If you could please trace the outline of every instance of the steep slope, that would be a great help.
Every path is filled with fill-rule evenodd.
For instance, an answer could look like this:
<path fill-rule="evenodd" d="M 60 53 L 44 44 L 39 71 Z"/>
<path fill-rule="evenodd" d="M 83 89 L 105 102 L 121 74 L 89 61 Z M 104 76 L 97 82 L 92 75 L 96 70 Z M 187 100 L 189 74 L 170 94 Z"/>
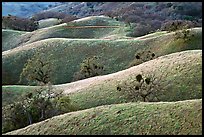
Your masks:
<path fill-rule="evenodd" d="M 69 95 L 72 102 L 79 110 L 98 106 L 103 105 L 120 103 L 134 101 L 142 101 L 141 98 L 130 99 L 124 92 L 117 90 L 117 86 L 125 81 L 130 81 L 134 80 L 135 76 L 139 74 L 154 74 L 156 78 L 162 78 L 162 80 L 158 82 L 160 83 L 162 88 L 168 85 L 168 88 L 164 91 L 158 91 L 157 96 L 160 101 L 178 101 L 192 99 L 198 99 L 202 98 L 202 51 L 200 50 L 189 50 L 191 51 L 186 51 L 174 53 L 169 55 L 162 56 L 153 60 L 152 60 L 119 72 L 103 76 L 99 76 L 70 83 L 58 85 L 53 86 L 57 89 L 61 89 L 64 91 L 65 95 Z M 22 93 L 27 91 L 27 88 L 32 89 L 28 86 L 2 86 L 3 94 L 15 93 L 18 89 L 22 91 Z M 10 98 L 14 100 L 16 97 L 11 95 Z M 5 101 L 8 99 L 2 99 Z M 161 75 L 164 74 L 165 76 Z"/>
<path fill-rule="evenodd" d="M 190 31 L 194 34 L 190 41 L 185 42 L 181 39 L 175 39 L 174 33 L 156 33 L 150 37 L 148 34 L 148 38 L 144 38 L 118 39 L 113 40 L 105 39 L 78 39 L 56 38 L 51 38 L 30 43 L 13 49 L 9 51 L 4 51 L 2 54 L 3 84 L 15 84 L 18 82 L 20 74 L 27 60 L 35 53 L 35 49 L 40 49 L 45 56 L 53 55 L 50 61 L 53 63 L 53 75 L 52 82 L 55 84 L 61 84 L 71 82 L 73 78 L 75 72 L 79 71 L 80 63 L 87 57 L 97 56 L 100 57 L 99 62 L 104 65 L 106 71 L 105 74 L 113 73 L 127 68 L 130 64 L 135 58 L 135 52 L 148 51 L 154 52 L 157 57 L 171 53 L 187 50 L 200 49 L 202 48 L 202 28 L 195 28 Z M 43 38 L 39 34 L 34 37 L 28 42 L 38 40 Z M 15 67 L 15 70 L 11 69 Z M 42 35 L 43 37 L 46 35 Z M 45 28 L 50 31 L 49 29 Z"/>
<path fill-rule="evenodd" d="M 202 135 L 202 99 L 197 100 L 191 100 L 174 102 L 144 103 L 129 103 L 113 105 L 102 106 L 85 110 L 74 112 L 69 113 L 62 115 L 56 116 L 52 118 L 26 127 L 21 129 L 6 133 L 8 135 L 72 135 L 83 135 L 90 134 L 94 135 L 98 134 L 107 135 L 115 135 L 119 134 L 128 135 L 188 135 Z"/>

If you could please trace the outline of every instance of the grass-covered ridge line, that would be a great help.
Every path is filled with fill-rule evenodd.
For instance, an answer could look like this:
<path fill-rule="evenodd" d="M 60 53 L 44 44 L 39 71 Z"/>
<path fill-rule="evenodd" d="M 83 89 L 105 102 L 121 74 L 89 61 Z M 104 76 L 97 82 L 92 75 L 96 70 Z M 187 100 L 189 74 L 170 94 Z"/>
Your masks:
<path fill-rule="evenodd" d="M 125 36 L 127 32 L 126 32 L 129 27 L 125 27 L 124 23 L 123 23 L 107 17 L 100 17 L 95 16 L 97 17 L 88 17 L 90 18 L 84 20 L 80 20 L 76 22 L 73 21 L 67 24 L 67 23 L 56 25 L 52 26 L 45 22 L 47 21 L 45 20 L 40 23 L 40 27 L 46 26 L 48 27 L 42 28 L 32 32 L 28 32 L 27 34 L 23 35 L 17 39 L 13 41 L 11 36 L 10 38 L 12 42 L 12 46 L 10 47 L 16 47 L 28 44 L 34 42 L 50 38 L 97 38 L 101 38 L 106 37 L 110 35 L 117 35 L 118 39 L 120 37 L 125 37 Z M 70 28 L 65 27 L 68 26 L 83 26 L 92 25 L 94 26 L 98 24 L 102 24 L 104 26 L 109 26 L 114 24 L 118 26 L 122 26 L 119 28 L 101 28 L 95 29 L 97 28 L 91 28 L 87 29 L 87 28 L 82 29 L 80 28 L 81 29 L 74 28 L 76 29 Z M 52 23 L 49 21 L 51 24 L 55 22 L 53 20 Z"/>
<path fill-rule="evenodd" d="M 12 41 L 18 41 L 18 40 L 22 35 L 23 34 L 27 33 L 23 31 L 12 30 L 6 29 L 2 29 L 2 52 L 8 50 L 12 49 L 16 47 L 17 47 L 17 43 L 16 45 L 12 43 L 14 42 Z"/>
<path fill-rule="evenodd" d="M 198 49 L 202 49 L 202 29 L 200 28 L 198 29 L 191 29 L 195 36 L 190 41 L 184 42 L 181 40 L 175 40 L 173 34 L 174 33 L 167 34 L 163 34 L 156 37 L 141 40 L 137 39 L 121 39 L 115 40 L 93 39 L 75 39 L 57 38 L 47 39 L 35 42 L 13 49 L 9 51 L 4 51 L 2 57 L 2 68 L 5 72 L 9 74 L 10 76 L 7 75 L 8 81 L 5 77 L 2 81 L 5 83 L 15 84 L 18 82 L 20 74 L 22 70 L 27 59 L 31 57 L 34 53 L 36 48 L 44 48 L 40 51 L 46 55 L 53 54 L 53 58 L 50 59 L 53 64 L 53 75 L 52 82 L 55 84 L 60 84 L 64 83 L 71 82 L 74 73 L 79 70 L 79 64 L 87 57 L 97 56 L 101 57 L 99 61 L 106 67 L 106 74 L 113 73 L 127 68 L 132 61 L 133 61 L 135 57 L 135 53 L 141 51 L 145 50 L 149 50 L 159 56 L 181 51 L 188 50 Z M 10 69 L 14 68 L 15 65 L 16 70 Z M 5 76 L 3 73 L 4 78 Z"/>
<path fill-rule="evenodd" d="M 4 86 L 2 94 L 2 106 L 12 103 L 18 99 L 20 97 L 27 92 L 29 92 L 33 90 L 33 91 L 37 88 L 34 86 L 30 86 L 14 85 L 7 85 L 9 86 Z"/>
<path fill-rule="evenodd" d="M 132 101 L 126 95 L 121 92 L 117 91 L 117 86 L 120 82 L 132 80 L 128 77 L 136 75 L 135 76 L 143 71 L 144 74 L 150 73 L 154 73 L 156 76 L 160 74 L 159 68 L 169 74 L 165 77 L 161 83 L 163 85 L 170 82 L 169 88 L 163 93 L 158 93 L 158 98 L 159 96 L 160 101 L 177 101 L 193 99 L 201 99 L 202 97 L 202 50 L 191 50 L 187 51 L 179 52 L 168 55 L 163 56 L 158 58 L 144 63 L 134 67 L 111 74 L 103 76 L 99 76 L 70 83 L 58 85 L 54 85 L 55 88 L 64 90 L 64 93 L 70 96 L 70 98 L 73 103 L 79 110 L 98 106 L 103 105 L 114 104 L 128 102 Z M 27 86 L 2 86 L 3 94 L 6 94 L 6 90 L 9 88 L 10 92 L 14 94 L 18 87 L 18 90 L 22 90 L 26 92 Z M 142 101 L 139 98 L 133 101 Z"/>
<path fill-rule="evenodd" d="M 202 135 L 202 98 L 197 100 L 190 100 L 174 102 L 145 103 L 128 103 L 102 106 L 85 110 L 74 112 L 69 113 L 62 115 L 56 116 L 50 119 L 28 126 L 24 128 L 13 131 L 5 134 L 10 135 L 30 135 L 28 134 L 38 135 L 42 134 L 47 135 L 84 135 L 93 134 L 91 135 L 102 134 L 106 134 L 114 135 L 121 134 L 126 135 L 130 134 L 139 135 L 188 135 Z"/>

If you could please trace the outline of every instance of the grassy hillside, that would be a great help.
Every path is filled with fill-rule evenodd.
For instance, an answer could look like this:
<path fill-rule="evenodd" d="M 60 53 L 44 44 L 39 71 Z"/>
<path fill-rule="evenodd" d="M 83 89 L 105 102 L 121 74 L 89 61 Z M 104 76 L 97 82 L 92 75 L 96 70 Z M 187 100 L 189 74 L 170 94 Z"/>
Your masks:
<path fill-rule="evenodd" d="M 15 47 L 23 45 L 42 40 L 50 38 L 100 38 L 114 34 L 125 35 L 125 29 L 129 28 L 124 27 L 124 23 L 120 22 L 110 18 L 101 16 L 94 16 L 92 17 L 88 17 L 88 19 L 85 18 L 85 22 L 84 20 L 80 20 L 76 22 L 72 22 L 68 24 L 64 23 L 59 25 L 55 25 L 53 26 L 40 29 L 26 34 L 27 35 L 22 35 L 22 36 L 15 40 L 12 39 L 12 37 L 10 37 L 10 41 L 12 41 L 12 47 Z M 84 27 L 77 29 L 79 28 L 68 28 L 65 26 L 77 26 L 98 25 L 96 24 L 100 24 L 103 26 L 107 26 L 118 25 L 122 28 L 116 28 L 112 27 L 108 28 L 83 28 Z M 40 23 L 40 27 L 44 26 L 48 26 L 48 25 L 47 21 L 43 21 Z M 50 20 L 49 23 L 51 23 Z"/>
<path fill-rule="evenodd" d="M 56 25 L 58 25 L 59 24 L 61 20 L 59 18 L 59 20 L 56 18 L 49 18 L 47 19 L 40 20 L 38 21 L 39 25 L 39 29 L 49 27 Z"/>
<path fill-rule="evenodd" d="M 24 128 L 7 133 L 9 135 L 38 135 L 42 134 L 51 135 L 72 135 L 101 134 L 105 135 L 109 134 L 114 135 L 118 134 L 131 135 L 179 135 L 202 135 L 202 99 L 198 100 L 190 100 L 175 102 L 143 103 L 129 103 L 113 105 L 102 106 L 85 110 L 74 112 L 69 113 L 62 115 L 57 116 L 47 120 L 31 125 Z"/>
<path fill-rule="evenodd" d="M 122 92 L 117 91 L 117 85 L 125 81 L 131 81 L 136 75 L 141 73 L 146 74 L 154 73 L 156 77 L 161 78 L 161 71 L 165 71 L 167 74 L 167 76 L 163 77 L 160 83 L 163 86 L 167 85 L 167 83 L 170 83 L 167 89 L 163 92 L 158 92 L 157 97 L 162 101 L 178 101 L 192 99 L 198 99 L 202 98 L 202 50 L 191 50 L 187 51 L 179 52 L 164 56 L 158 58 L 144 63 L 134 67 L 108 75 L 95 77 L 87 79 L 65 84 L 57 85 L 53 86 L 59 89 L 63 89 L 65 94 L 69 95 L 72 102 L 79 110 L 98 106 L 102 105 L 122 103 L 126 102 L 135 101 L 142 101 L 141 98 L 136 98 L 134 101 L 127 97 L 127 95 Z M 15 95 L 16 90 L 22 90 L 22 93 L 30 90 L 29 86 L 2 86 L 3 94 L 8 94 L 14 93 Z M 15 99 L 15 96 L 10 95 L 9 98 Z M 4 101 L 8 100 L 7 98 L 2 100 Z"/>
<path fill-rule="evenodd" d="M 3 92 L 4 91 L 3 93 L 2 91 L 2 106 L 9 104 L 14 101 L 18 99 L 20 96 L 29 91 L 36 89 L 36 87 L 34 86 L 22 86 L 15 85 L 11 86 L 4 86 Z"/>
<path fill-rule="evenodd" d="M 2 58 L 3 80 L 3 84 L 15 84 L 18 82 L 20 74 L 22 70 L 27 59 L 31 57 L 34 54 L 35 50 L 41 48 L 42 53 L 46 56 L 47 55 L 53 55 L 51 59 L 53 71 L 52 80 L 53 84 L 59 84 L 71 82 L 75 72 L 79 71 L 79 65 L 86 57 L 99 56 L 100 58 L 99 62 L 104 65 L 106 70 L 105 74 L 109 74 L 128 68 L 129 64 L 134 60 L 136 52 L 145 51 L 149 50 L 155 53 L 156 56 L 160 56 L 180 51 L 198 49 L 202 48 L 202 28 L 195 28 L 190 32 L 194 33 L 194 37 L 192 37 L 190 41 L 185 42 L 181 39 L 175 40 L 174 33 L 156 33 L 152 35 L 145 39 L 139 38 L 111 40 L 99 39 L 75 39 L 55 38 L 43 40 L 31 43 L 24 46 L 21 46 L 12 50 L 3 52 Z M 14 70 L 10 68 L 16 68 Z M 42 31 L 42 29 L 38 31 Z M 37 36 L 41 37 L 40 35 Z"/>
<path fill-rule="evenodd" d="M 6 29 L 2 29 L 2 51 L 5 51 L 16 47 L 18 45 L 13 44 L 13 41 L 18 41 L 18 40 L 22 35 L 23 34 L 27 33 L 23 31 L 10 30 Z"/>

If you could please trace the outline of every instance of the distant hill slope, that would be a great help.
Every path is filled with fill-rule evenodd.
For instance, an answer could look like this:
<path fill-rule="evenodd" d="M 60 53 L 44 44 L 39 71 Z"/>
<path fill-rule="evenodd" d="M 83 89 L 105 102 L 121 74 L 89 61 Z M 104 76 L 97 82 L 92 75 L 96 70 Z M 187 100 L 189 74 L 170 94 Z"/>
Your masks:
<path fill-rule="evenodd" d="M 159 57 L 159 58 L 143 63 L 134 67 L 111 74 L 107 75 L 90 78 L 66 84 L 54 85 L 55 89 L 61 89 L 64 91 L 65 95 L 69 95 L 71 100 L 73 104 L 78 110 L 85 109 L 102 105 L 122 103 L 126 102 L 135 101 L 142 101 L 140 97 L 133 100 L 127 97 L 127 95 L 122 92 L 117 90 L 118 85 L 125 81 L 130 81 L 139 74 L 155 74 L 155 76 L 159 78 L 162 77 L 161 71 L 167 73 L 167 76 L 163 77 L 160 83 L 162 87 L 166 86 L 168 83 L 168 88 L 163 92 L 158 91 L 157 96 L 160 101 L 177 101 L 193 99 L 198 99 L 202 98 L 202 50 L 190 50 L 188 51 L 179 52 Z M 15 100 L 18 95 L 22 95 L 17 91 L 21 91 L 21 93 L 35 89 L 38 87 L 22 86 L 11 86 L 2 86 L 3 93 L 2 91 L 3 104 L 5 104 L 11 100 Z"/>
<path fill-rule="evenodd" d="M 75 72 L 79 71 L 80 63 L 87 57 L 97 56 L 100 57 L 99 62 L 103 64 L 106 70 L 105 74 L 113 73 L 127 68 L 130 64 L 135 58 L 135 52 L 148 51 L 154 52 L 157 57 L 168 54 L 180 51 L 198 49 L 202 49 L 202 28 L 195 28 L 190 31 L 194 34 L 190 41 L 185 42 L 181 39 L 174 40 L 174 33 L 167 33 L 169 34 L 161 33 L 162 34 L 156 33 L 153 35 L 148 35 L 148 37 L 119 39 L 111 40 L 113 39 L 79 39 L 57 38 L 45 38 L 50 36 L 56 37 L 57 31 L 56 33 L 52 33 L 51 29 L 44 28 L 46 29 L 41 29 L 39 33 L 35 32 L 35 36 L 30 35 L 31 37 L 26 44 L 2 53 L 2 57 L 3 81 L 4 84 L 15 84 L 19 81 L 19 77 L 26 62 L 35 53 L 35 49 L 41 49 L 42 53 L 46 53 L 44 55 L 52 54 L 54 56 L 50 59 L 53 63 L 53 75 L 52 82 L 55 84 L 61 84 L 71 82 L 73 78 Z M 99 37 L 107 33 L 103 33 L 102 35 L 98 34 Z M 63 33 L 58 33 L 58 36 Z M 22 35 L 28 35 L 27 33 Z M 15 67 L 15 70 L 11 69 Z M 68 34 L 69 31 L 65 32 Z M 74 35 L 75 33 L 71 34 Z"/>
<path fill-rule="evenodd" d="M 79 38 L 77 39 L 87 38 L 91 39 L 92 38 L 101 38 L 106 37 L 112 35 L 116 35 L 117 37 L 118 38 L 125 37 L 125 36 L 127 32 L 124 32 L 130 27 L 125 27 L 125 24 L 121 22 L 115 20 L 108 17 L 102 16 L 93 16 L 89 17 L 73 21 L 67 24 L 65 23 L 48 27 L 48 26 L 54 22 L 49 20 L 48 21 L 48 22 L 44 20 L 45 21 L 40 21 L 39 25 L 43 28 L 32 32 L 27 32 L 26 34 L 22 35 L 17 39 L 13 39 L 12 35 L 8 36 L 7 34 L 6 36 L 9 40 L 10 38 L 11 44 L 9 45 L 3 45 L 5 48 L 5 46 L 9 48 L 10 49 L 14 47 L 16 47 L 24 45 L 41 40 L 47 39 L 50 38 Z M 104 26 L 103 28 L 96 27 L 88 28 L 84 27 L 86 26 Z M 7 30 L 2 31 L 3 36 L 4 36 Z M 77 28 L 74 26 L 81 26 L 81 28 Z M 42 27 L 46 25 L 46 28 Z M 120 26 L 116 28 L 114 26 Z M 106 26 L 111 26 L 109 27 L 105 28 L 107 27 Z"/>
<path fill-rule="evenodd" d="M 111 105 L 103 106 L 65 114 L 53 117 L 53 118 L 31 125 L 21 129 L 6 133 L 8 135 L 73 135 L 99 135 L 97 134 L 106 135 L 170 135 L 202 135 L 202 99 L 197 100 L 190 100 L 174 102 L 145 103 L 130 103 Z"/>
<path fill-rule="evenodd" d="M 53 6 L 53 7 L 61 4 L 58 2 L 2 2 L 2 16 L 7 16 L 9 14 L 16 16 L 23 17 L 27 17 L 31 16 L 36 13 L 39 12 L 40 12 L 49 8 Z"/>

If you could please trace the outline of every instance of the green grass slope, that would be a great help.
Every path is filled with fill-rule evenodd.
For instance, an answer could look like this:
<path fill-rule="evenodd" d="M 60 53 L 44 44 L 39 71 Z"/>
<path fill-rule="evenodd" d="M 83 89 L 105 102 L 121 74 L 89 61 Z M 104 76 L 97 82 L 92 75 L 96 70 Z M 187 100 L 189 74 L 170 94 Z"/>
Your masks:
<path fill-rule="evenodd" d="M 52 82 L 55 84 L 61 84 L 71 82 L 75 72 L 79 71 L 80 63 L 87 57 L 98 56 L 100 57 L 99 62 L 103 64 L 106 70 L 105 74 L 109 74 L 128 68 L 129 64 L 134 60 L 136 52 L 145 51 L 149 50 L 155 53 L 156 56 L 160 56 L 180 51 L 198 49 L 202 49 L 202 28 L 195 28 L 190 31 L 196 35 L 190 39 L 192 40 L 185 42 L 181 39 L 175 40 L 174 38 L 174 34 L 172 33 L 165 34 L 157 33 L 150 37 L 145 39 L 136 38 L 130 39 L 119 39 L 115 40 L 99 39 L 78 39 L 56 38 L 51 38 L 35 42 L 22 46 L 16 48 L 9 51 L 3 51 L 2 56 L 3 84 L 15 84 L 18 82 L 20 74 L 22 70 L 27 59 L 33 57 L 31 56 L 35 53 L 35 49 L 41 48 L 42 53 L 46 56 L 53 54 L 51 61 L 53 64 L 53 69 Z"/>
<path fill-rule="evenodd" d="M 202 99 L 198 100 L 190 100 L 175 102 L 144 103 L 128 103 L 113 105 L 102 106 L 85 110 L 74 112 L 69 113 L 62 115 L 57 116 L 47 120 L 31 125 L 21 129 L 6 133 L 8 135 L 72 135 L 111 135 L 173 135 L 202 135 Z"/>
<path fill-rule="evenodd" d="M 142 101 L 140 97 L 133 100 L 130 99 L 122 92 L 117 91 L 117 85 L 122 82 L 127 81 L 131 81 L 134 77 L 142 72 L 146 74 L 152 73 L 159 77 L 161 75 L 159 70 L 165 71 L 167 74 L 160 83 L 163 86 L 170 82 L 168 89 L 165 90 L 165 92 L 159 92 L 158 90 L 157 96 L 160 101 L 178 101 L 192 99 L 201 99 L 202 97 L 202 50 L 191 50 L 187 51 L 179 52 L 163 56 L 158 58 L 130 68 L 119 72 L 107 75 L 95 77 L 74 82 L 65 84 L 57 85 L 53 86 L 57 89 L 62 89 L 66 95 L 69 95 L 73 105 L 79 110 L 98 106 L 103 105 L 122 103 L 126 102 L 135 101 Z M 25 92 L 29 90 L 29 86 L 14 86 L 2 86 L 3 94 L 15 93 L 17 89 Z M 3 99 L 4 101 L 9 99 Z M 13 100 L 15 97 L 13 95 Z"/>
<path fill-rule="evenodd" d="M 43 19 L 38 21 L 39 25 L 39 29 L 49 27 L 56 25 L 58 25 L 61 21 L 61 19 L 53 18 L 49 18 L 47 19 Z"/>
<path fill-rule="evenodd" d="M 2 52 L 16 47 L 18 45 L 13 44 L 13 41 L 18 41 L 18 40 L 22 35 L 23 34 L 27 33 L 23 31 L 10 30 L 8 29 L 2 29 Z"/>
<path fill-rule="evenodd" d="M 101 16 L 93 16 L 85 18 L 84 18 L 80 20 L 73 21 L 68 24 L 65 23 L 44 28 L 31 32 L 28 33 L 15 40 L 12 40 L 12 37 L 10 37 L 10 41 L 12 41 L 12 47 L 16 47 L 34 42 L 50 38 L 102 38 L 114 34 L 119 36 L 117 37 L 125 37 L 126 33 L 125 30 L 129 27 L 125 27 L 124 23 L 115 20 L 107 17 Z M 53 19 L 52 21 L 45 21 L 45 20 L 39 23 L 40 27 L 44 27 L 54 23 Z M 83 28 L 83 26 L 92 26 L 90 25 L 95 26 L 100 25 L 105 26 L 104 28 Z M 78 26 L 82 26 L 82 28 L 67 28 L 67 26 L 73 26 L 71 27 Z M 108 26 L 121 26 L 118 28 L 111 27 L 105 28 L 107 25 Z"/>
<path fill-rule="evenodd" d="M 34 86 L 22 86 L 14 85 L 12 86 L 4 86 L 3 92 L 4 91 L 3 93 L 2 91 L 2 106 L 12 103 L 14 101 L 15 101 L 21 96 L 25 93 L 29 91 L 31 91 L 37 88 Z"/>

